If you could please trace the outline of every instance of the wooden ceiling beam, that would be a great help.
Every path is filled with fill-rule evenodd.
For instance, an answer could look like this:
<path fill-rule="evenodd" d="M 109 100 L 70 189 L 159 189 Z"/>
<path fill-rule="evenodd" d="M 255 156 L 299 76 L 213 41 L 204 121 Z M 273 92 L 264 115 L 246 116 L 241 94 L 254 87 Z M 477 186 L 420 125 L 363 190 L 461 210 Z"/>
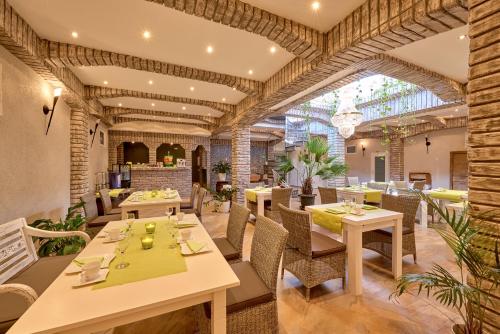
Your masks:
<path fill-rule="evenodd" d="M 203 122 L 204 124 L 215 125 L 218 123 L 216 118 L 208 116 L 196 115 L 181 113 L 167 112 L 158 110 L 142 109 L 131 108 L 113 107 L 105 107 L 104 112 L 105 117 L 115 117 L 127 115 L 138 114 L 143 115 L 150 116 L 152 121 L 156 117 L 168 117 L 175 118 L 179 121 L 183 119 L 195 120 Z"/>
<path fill-rule="evenodd" d="M 114 124 L 126 123 L 131 122 L 138 122 L 145 121 L 150 122 L 167 124 L 180 125 L 190 125 L 202 128 L 207 130 L 212 131 L 214 127 L 213 125 L 205 124 L 194 123 L 186 121 L 180 120 L 181 121 L 161 120 L 158 119 L 154 120 L 148 120 L 140 118 L 128 117 L 114 117 Z M 111 130 L 113 130 L 112 127 Z"/>

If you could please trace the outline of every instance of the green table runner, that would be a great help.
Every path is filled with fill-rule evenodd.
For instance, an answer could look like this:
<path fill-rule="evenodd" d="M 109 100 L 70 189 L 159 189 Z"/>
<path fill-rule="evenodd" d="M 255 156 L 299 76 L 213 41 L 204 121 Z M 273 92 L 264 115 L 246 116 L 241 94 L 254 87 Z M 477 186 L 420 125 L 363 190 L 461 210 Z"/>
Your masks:
<path fill-rule="evenodd" d="M 136 222 L 132 225 L 133 235 L 128 237 L 130 243 L 123 257 L 119 253 L 110 264 L 109 271 L 106 281 L 94 285 L 92 289 L 99 289 L 169 275 L 187 271 L 187 266 L 178 246 L 174 249 L 170 249 L 168 246 L 177 241 L 170 236 L 169 230 L 173 225 L 164 220 L 159 220 L 154 222 L 156 223 L 156 229 L 154 235 L 154 239 L 153 248 L 146 250 L 142 250 L 141 237 L 145 235 L 145 222 Z M 114 266 L 124 260 L 130 264 L 127 268 L 117 270 Z"/>
<path fill-rule="evenodd" d="M 136 201 L 129 201 L 132 202 L 143 202 L 155 200 L 166 199 L 173 199 L 177 197 L 177 194 L 174 190 L 167 194 L 165 191 L 159 190 L 154 193 L 153 195 L 153 191 L 143 191 L 142 194 L 142 200 L 140 195 L 132 195 L 138 200 Z M 133 197 L 129 197 L 130 200 Z"/>
<path fill-rule="evenodd" d="M 272 192 L 272 189 L 270 188 L 255 188 L 253 189 L 245 189 L 245 192 L 247 200 L 255 202 L 257 202 L 257 193 L 268 193 Z"/>
<path fill-rule="evenodd" d="M 467 195 L 467 191 L 453 190 L 449 190 L 447 189 L 443 191 L 430 191 L 429 195 L 431 198 L 449 200 L 453 202 L 459 202 L 463 201 L 463 196 Z"/>

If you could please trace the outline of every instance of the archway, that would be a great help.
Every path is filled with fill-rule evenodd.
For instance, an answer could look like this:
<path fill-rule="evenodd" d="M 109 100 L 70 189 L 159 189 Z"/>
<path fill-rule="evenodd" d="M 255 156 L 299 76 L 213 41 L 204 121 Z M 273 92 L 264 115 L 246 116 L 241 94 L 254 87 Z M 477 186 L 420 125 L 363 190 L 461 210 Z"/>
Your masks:
<path fill-rule="evenodd" d="M 207 154 L 205 148 L 200 144 L 192 153 L 192 183 L 199 183 L 203 187 L 207 187 L 207 175 L 206 160 Z"/>
<path fill-rule="evenodd" d="M 172 156 L 173 158 L 173 165 L 177 164 L 177 159 L 185 159 L 185 149 L 179 144 L 170 144 L 162 143 L 156 150 L 156 161 L 159 162 L 164 162 L 164 157 L 167 156 Z"/>

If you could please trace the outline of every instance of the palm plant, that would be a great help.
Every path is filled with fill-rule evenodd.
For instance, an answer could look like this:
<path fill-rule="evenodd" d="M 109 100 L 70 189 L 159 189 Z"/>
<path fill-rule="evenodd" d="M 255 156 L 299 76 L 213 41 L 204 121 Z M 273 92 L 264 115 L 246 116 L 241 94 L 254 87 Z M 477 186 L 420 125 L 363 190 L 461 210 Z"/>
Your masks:
<path fill-rule="evenodd" d="M 283 156 L 282 158 L 281 156 L 277 167 L 277 171 L 278 177 L 276 181 L 277 184 L 281 185 L 285 183 L 286 183 L 286 175 L 294 169 L 294 167 L 292 161 L 289 157 Z"/>
<path fill-rule="evenodd" d="M 311 137 L 305 144 L 304 149 L 299 156 L 299 161 L 303 163 L 302 176 L 301 178 L 302 182 L 302 194 L 307 195 L 312 195 L 313 191 L 312 183 L 314 176 L 318 176 L 322 179 L 329 179 L 346 174 L 347 170 L 347 166 L 344 164 L 337 161 L 338 157 L 334 156 L 328 157 L 329 146 L 326 140 L 320 137 Z"/>
<path fill-rule="evenodd" d="M 414 292 L 418 295 L 425 291 L 428 296 L 433 295 L 438 302 L 447 307 L 454 308 L 463 320 L 463 324 L 455 324 L 453 328 L 455 333 L 472 334 L 482 333 L 484 316 L 484 306 L 491 304 L 490 295 L 492 290 L 499 286 L 500 280 L 500 266 L 498 254 L 498 238 L 492 243 L 488 244 L 484 235 L 498 236 L 498 231 L 489 231 L 481 227 L 480 221 L 469 214 L 469 207 L 464 208 L 463 214 L 451 213 L 441 208 L 427 195 L 420 192 L 419 194 L 442 218 L 446 223 L 445 227 L 436 230 L 452 250 L 459 270 L 459 275 L 454 275 L 438 264 L 434 264 L 431 270 L 424 273 L 413 274 L 409 273 L 401 276 L 398 280 L 396 289 L 390 297 L 396 299 L 404 293 Z M 495 256 L 494 261 L 488 262 L 488 255 L 493 249 Z"/>

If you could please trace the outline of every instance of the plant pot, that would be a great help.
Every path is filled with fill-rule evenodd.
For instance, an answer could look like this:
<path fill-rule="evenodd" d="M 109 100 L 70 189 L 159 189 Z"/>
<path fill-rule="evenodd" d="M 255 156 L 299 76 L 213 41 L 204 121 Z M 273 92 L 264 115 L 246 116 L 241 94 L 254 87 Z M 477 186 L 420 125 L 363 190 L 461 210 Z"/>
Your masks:
<path fill-rule="evenodd" d="M 226 173 L 218 173 L 218 180 L 224 182 L 222 181 L 226 181 Z"/>
<path fill-rule="evenodd" d="M 230 210 L 230 201 L 227 201 L 223 202 L 219 202 L 218 207 L 218 212 L 223 213 L 228 213 Z"/>
<path fill-rule="evenodd" d="M 300 209 L 305 210 L 303 209 L 307 206 L 314 205 L 315 199 L 316 194 L 301 194 L 299 195 L 301 204 Z"/>

